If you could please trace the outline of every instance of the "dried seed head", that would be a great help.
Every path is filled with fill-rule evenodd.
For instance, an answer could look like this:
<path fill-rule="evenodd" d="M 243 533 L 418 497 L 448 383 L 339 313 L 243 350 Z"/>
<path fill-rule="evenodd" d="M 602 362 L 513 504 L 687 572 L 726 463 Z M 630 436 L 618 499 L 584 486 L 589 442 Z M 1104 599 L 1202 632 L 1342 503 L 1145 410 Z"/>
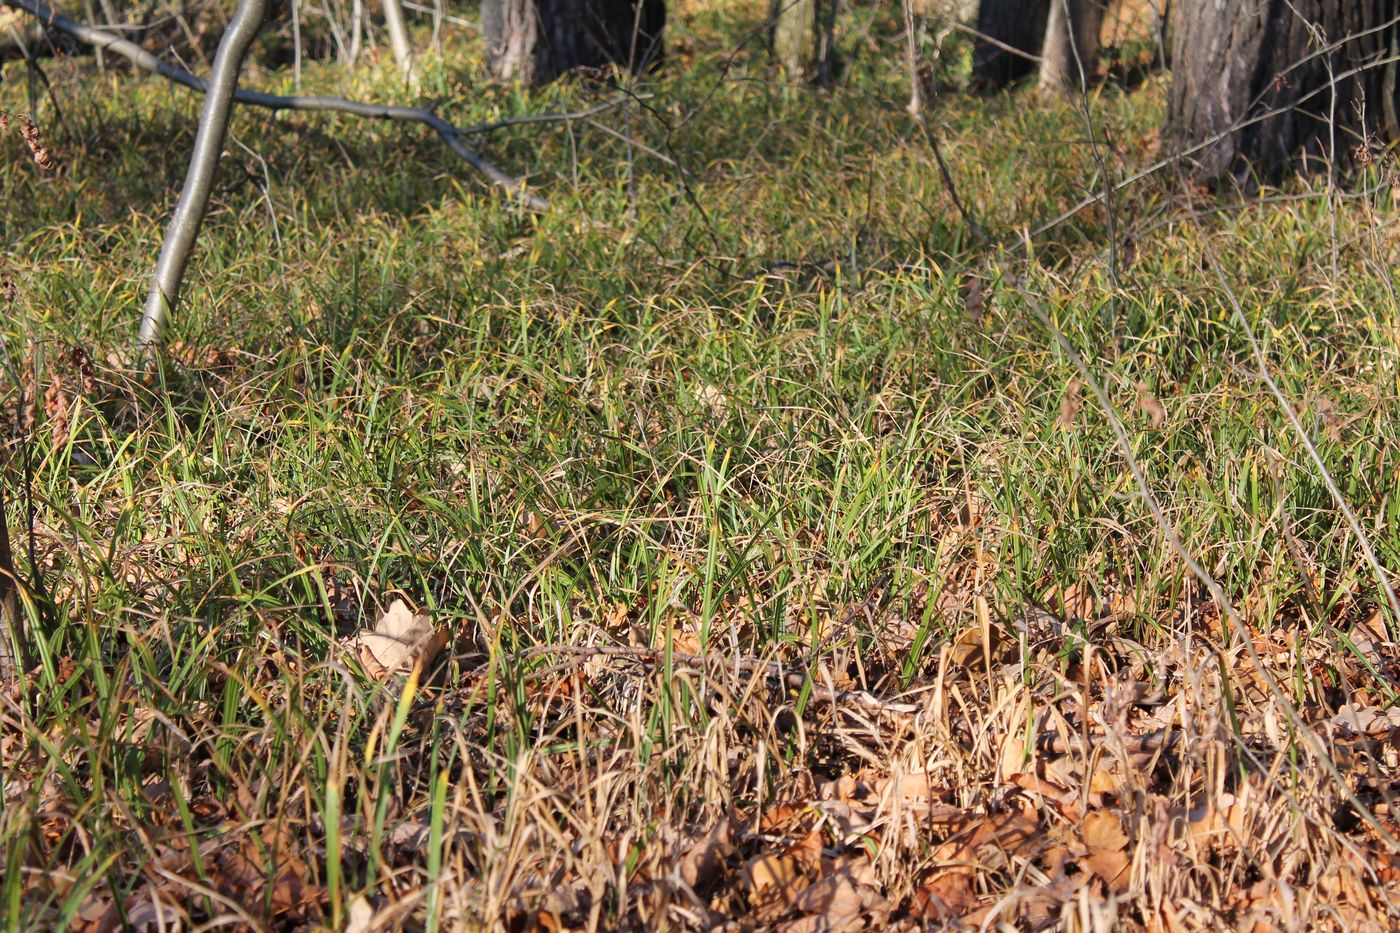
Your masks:
<path fill-rule="evenodd" d="M 43 142 L 38 128 L 27 116 L 21 125 L 21 133 L 27 146 L 31 151 L 35 163 L 45 170 L 51 170 L 55 168 L 57 163 L 50 149 Z"/>
<path fill-rule="evenodd" d="M 70 365 L 76 370 L 80 378 L 83 392 L 91 394 L 95 387 L 95 373 L 90 356 L 84 347 L 78 345 L 74 345 L 69 348 L 68 354 Z"/>
<path fill-rule="evenodd" d="M 35 163 L 42 169 L 52 171 L 56 166 L 56 161 L 47 147 L 40 146 L 32 150 Z"/>
<path fill-rule="evenodd" d="M 52 444 L 55 449 L 65 447 L 70 439 L 70 428 L 71 402 L 67 393 L 61 376 L 55 375 L 53 380 L 47 388 L 44 395 L 44 411 L 50 424 Z"/>

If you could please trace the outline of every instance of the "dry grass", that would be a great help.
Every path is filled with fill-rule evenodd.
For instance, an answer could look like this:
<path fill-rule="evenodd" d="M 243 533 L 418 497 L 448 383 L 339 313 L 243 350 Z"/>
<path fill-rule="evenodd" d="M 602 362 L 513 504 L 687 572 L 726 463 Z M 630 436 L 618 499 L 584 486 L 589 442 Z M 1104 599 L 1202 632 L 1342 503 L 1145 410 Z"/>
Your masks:
<path fill-rule="evenodd" d="M 683 171 L 594 127 L 526 126 L 487 140 L 494 161 L 531 175 L 556 210 L 526 217 L 475 185 L 433 141 L 337 121 L 285 124 L 242 116 L 225 175 L 160 382 L 144 382 L 125 363 L 161 210 L 180 171 L 191 101 L 124 77 L 105 81 L 66 61 L 67 126 L 37 122 L 57 171 L 46 173 L 12 132 L 0 193 L 15 307 L 4 325 L 5 482 L 28 619 L 41 635 L 32 672 L 0 690 L 0 927 L 7 929 L 309 929 L 1395 929 L 1400 917 L 1392 799 L 1400 747 L 1395 618 L 1370 561 L 1285 412 L 1259 382 L 1252 340 L 1384 568 L 1400 555 L 1400 315 L 1387 271 L 1400 265 L 1390 153 L 1346 196 L 1304 181 L 1250 203 L 1185 193 L 1155 175 L 1123 190 L 1113 210 L 1089 208 L 1019 252 L 975 253 L 908 117 L 898 27 L 885 10 L 852 9 L 849 68 L 840 87 L 818 93 L 774 82 L 745 7 L 682 4 L 669 69 L 649 78 L 654 97 L 608 124 L 682 164 Z M 935 118 L 963 196 L 1004 243 L 1102 187 L 1079 105 L 943 94 Z M 584 104 L 603 92 L 578 83 L 533 93 L 480 85 L 478 40 L 456 33 L 422 79 L 464 123 Z M 1153 161 L 1161 77 L 1131 92 L 1107 85 L 1088 102 L 1115 178 Z M 382 98 L 398 91 L 392 63 L 352 72 L 309 66 L 308 85 Z M 394 618 L 433 649 L 398 650 L 362 636 L 398 598 L 423 611 Z M 950 36 L 934 67 L 945 86 L 958 81 L 968 48 Z M 21 82 L 6 81 L 0 109 L 23 111 Z M 1163 509 L 1144 502 L 1129 456 Z"/>

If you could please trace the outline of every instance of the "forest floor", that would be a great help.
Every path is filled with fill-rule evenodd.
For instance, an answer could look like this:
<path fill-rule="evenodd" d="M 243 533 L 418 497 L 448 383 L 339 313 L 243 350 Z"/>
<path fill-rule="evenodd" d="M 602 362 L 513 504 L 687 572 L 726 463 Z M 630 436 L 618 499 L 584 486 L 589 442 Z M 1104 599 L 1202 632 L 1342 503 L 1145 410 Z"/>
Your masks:
<path fill-rule="evenodd" d="M 992 242 L 971 237 L 906 106 L 902 24 L 888 10 L 855 5 L 842 38 L 846 70 L 827 90 L 784 84 L 769 66 L 752 4 L 689 2 L 672 11 L 667 64 L 592 118 L 501 127 L 475 143 L 551 202 L 544 214 L 512 207 L 423 129 L 312 115 L 238 114 L 163 370 L 143 379 L 129 351 L 160 235 L 182 175 L 200 102 L 187 92 L 81 57 L 49 59 L 35 117 L 58 167 L 32 165 L 15 127 L 0 142 L 0 259 L 13 299 L 1 320 L 4 489 L 36 647 L 31 674 L 0 689 L 0 928 L 27 929 L 924 929 L 1394 929 L 1400 920 L 1396 607 L 1380 567 L 1400 567 L 1400 246 L 1393 157 L 1383 152 L 1346 193 L 1315 177 L 1249 196 L 1193 188 L 1155 162 L 1167 77 L 1110 83 L 1075 101 L 966 94 L 968 40 L 927 28 L 918 38 L 940 92 L 929 118 L 958 192 Z M 303 88 L 383 100 L 431 100 L 461 124 L 582 108 L 619 97 L 619 86 L 576 80 L 531 92 L 487 82 L 475 33 L 449 23 L 411 94 L 379 49 L 353 70 L 307 56 Z M 263 42 L 248 84 L 291 90 L 286 29 Z M 0 109 L 27 112 L 24 68 L 6 65 Z"/>

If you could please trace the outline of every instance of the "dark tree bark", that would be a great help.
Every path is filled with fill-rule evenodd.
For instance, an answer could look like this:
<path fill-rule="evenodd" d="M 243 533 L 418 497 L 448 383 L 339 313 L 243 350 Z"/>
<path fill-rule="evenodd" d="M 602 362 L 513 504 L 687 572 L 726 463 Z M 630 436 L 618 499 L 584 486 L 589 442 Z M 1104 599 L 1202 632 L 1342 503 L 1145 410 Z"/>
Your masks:
<path fill-rule="evenodd" d="M 1182 0 L 1178 5 L 1173 46 L 1173 77 L 1164 142 L 1187 158 L 1198 181 L 1216 181 L 1231 175 L 1243 183 L 1254 173 L 1267 181 L 1292 168 L 1331 165 L 1344 172 L 1355 164 L 1357 151 L 1378 140 L 1397 141 L 1396 55 L 1400 55 L 1400 0 Z"/>
<path fill-rule="evenodd" d="M 1036 57 L 1040 54 L 1044 40 L 1051 0 L 982 0 L 979 6 L 976 28 L 979 35 L 974 49 L 972 74 L 974 85 L 983 90 L 998 89 L 1035 73 L 1037 66 Z"/>
<path fill-rule="evenodd" d="M 497 78 L 545 84 L 574 69 L 616 65 L 638 74 L 661 60 L 662 40 L 666 16 L 665 0 L 482 0 L 482 17 L 491 71 Z"/>
<path fill-rule="evenodd" d="M 1103 0 L 1052 0 L 1043 48 L 1039 82 L 1042 89 L 1059 93 L 1083 89 L 1096 75 L 1102 23 L 1105 7 Z"/>

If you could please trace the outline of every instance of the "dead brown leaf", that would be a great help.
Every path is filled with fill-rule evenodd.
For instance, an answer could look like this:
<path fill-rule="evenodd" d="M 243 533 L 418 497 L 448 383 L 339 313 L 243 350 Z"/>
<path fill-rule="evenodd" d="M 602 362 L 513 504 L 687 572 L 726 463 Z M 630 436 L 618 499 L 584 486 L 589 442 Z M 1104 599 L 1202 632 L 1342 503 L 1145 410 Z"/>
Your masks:
<path fill-rule="evenodd" d="M 1082 384 L 1077 377 L 1073 377 L 1068 384 L 1061 401 L 1059 417 L 1057 423 L 1064 431 L 1073 429 L 1076 417 L 1083 407 L 1080 395 Z"/>
<path fill-rule="evenodd" d="M 1026 856 L 1042 837 L 1036 813 L 1030 801 L 1021 798 L 1021 807 L 985 815 L 968 813 L 959 824 L 953 824 L 954 835 L 933 851 L 933 860 L 944 863 L 980 863 L 992 866 L 1005 865 L 1008 856 Z"/>
<path fill-rule="evenodd" d="M 1030 793 L 1042 797 L 1053 804 L 1067 820 L 1077 821 L 1079 817 L 1079 804 L 1078 795 L 1067 788 L 1034 774 L 1022 772 L 1010 775 L 1007 782 Z"/>
<path fill-rule="evenodd" d="M 964 277 L 961 289 L 962 295 L 970 321 L 975 325 L 980 324 L 985 312 L 985 302 L 982 282 L 979 277 L 969 274 Z"/>
<path fill-rule="evenodd" d="M 768 852 L 757 855 L 745 865 L 744 875 L 749 891 L 749 900 L 760 920 L 773 921 L 793 905 L 798 893 L 806 886 L 798 861 L 787 855 Z"/>
<path fill-rule="evenodd" d="M 71 404 L 61 377 L 56 374 L 44 393 L 44 409 L 46 417 L 51 426 L 51 442 L 55 450 L 66 447 L 70 436 Z"/>
<path fill-rule="evenodd" d="M 720 390 L 711 384 L 702 384 L 694 390 L 695 397 L 707 410 L 711 417 L 717 420 L 724 418 L 730 409 L 730 399 Z"/>
<path fill-rule="evenodd" d="M 1096 810 L 1086 815 L 1081 828 L 1081 836 L 1086 846 L 1092 849 L 1096 848 L 1112 851 L 1121 851 L 1127 846 L 1128 838 L 1122 830 L 1119 818 L 1115 813 L 1105 810 Z"/>
<path fill-rule="evenodd" d="M 820 829 L 813 829 L 788 847 L 785 854 L 794 861 L 800 871 L 809 876 L 815 876 L 820 873 L 822 865 L 823 841 L 823 835 Z"/>
<path fill-rule="evenodd" d="M 856 930 L 881 927 L 889 914 L 889 904 L 875 887 L 873 873 L 869 869 L 869 863 L 857 858 L 847 858 L 843 864 L 800 892 L 794 902 L 794 907 L 806 916 L 781 927 L 789 933 Z"/>
<path fill-rule="evenodd" d="M 804 805 L 794 804 L 781 804 L 771 808 L 764 813 L 759 823 L 759 830 L 766 834 L 775 834 L 787 831 L 796 821 L 806 813 L 808 808 Z"/>
<path fill-rule="evenodd" d="M 393 674 L 405 672 L 416 665 L 427 668 L 446 644 L 448 635 L 446 629 L 436 628 L 428 614 L 423 612 L 414 613 L 402 599 L 395 599 L 372 629 L 354 637 L 349 644 L 363 666 L 375 679 L 384 680 Z"/>
<path fill-rule="evenodd" d="M 950 670 L 985 665 L 988 652 L 994 659 L 1001 647 L 1003 639 L 1000 626 L 995 624 L 971 626 L 962 630 L 943 649 L 946 658 L 945 662 Z"/>
<path fill-rule="evenodd" d="M 1137 381 L 1135 385 L 1137 393 L 1137 401 L 1139 409 L 1149 417 L 1151 425 L 1154 429 L 1159 429 L 1164 426 L 1167 420 L 1167 411 L 1162 402 L 1153 395 L 1145 382 Z"/>
<path fill-rule="evenodd" d="M 733 849 L 733 829 L 728 818 L 720 820 L 710 831 L 687 848 L 680 858 L 678 870 L 681 881 L 693 890 L 704 886 L 712 880 L 723 866 L 724 860 Z"/>
<path fill-rule="evenodd" d="M 906 773 L 900 776 L 876 780 L 873 784 L 875 794 L 880 798 L 891 797 L 907 804 L 930 804 L 938 799 L 943 790 L 941 786 L 935 783 L 927 772 L 917 771 Z"/>
<path fill-rule="evenodd" d="M 937 922 L 945 922 L 963 916 L 976 907 L 978 900 L 973 887 L 974 876 L 972 870 L 960 867 L 937 872 L 916 890 L 910 908 L 911 915 L 918 919 Z"/>
<path fill-rule="evenodd" d="M 1119 818 L 1115 813 L 1105 810 L 1095 810 L 1086 815 L 1080 829 L 1081 837 L 1088 851 L 1087 862 L 1089 868 L 1105 882 L 1111 890 L 1121 893 L 1129 887 L 1129 869 L 1130 860 L 1125 850 L 1129 840 L 1122 829 Z"/>

